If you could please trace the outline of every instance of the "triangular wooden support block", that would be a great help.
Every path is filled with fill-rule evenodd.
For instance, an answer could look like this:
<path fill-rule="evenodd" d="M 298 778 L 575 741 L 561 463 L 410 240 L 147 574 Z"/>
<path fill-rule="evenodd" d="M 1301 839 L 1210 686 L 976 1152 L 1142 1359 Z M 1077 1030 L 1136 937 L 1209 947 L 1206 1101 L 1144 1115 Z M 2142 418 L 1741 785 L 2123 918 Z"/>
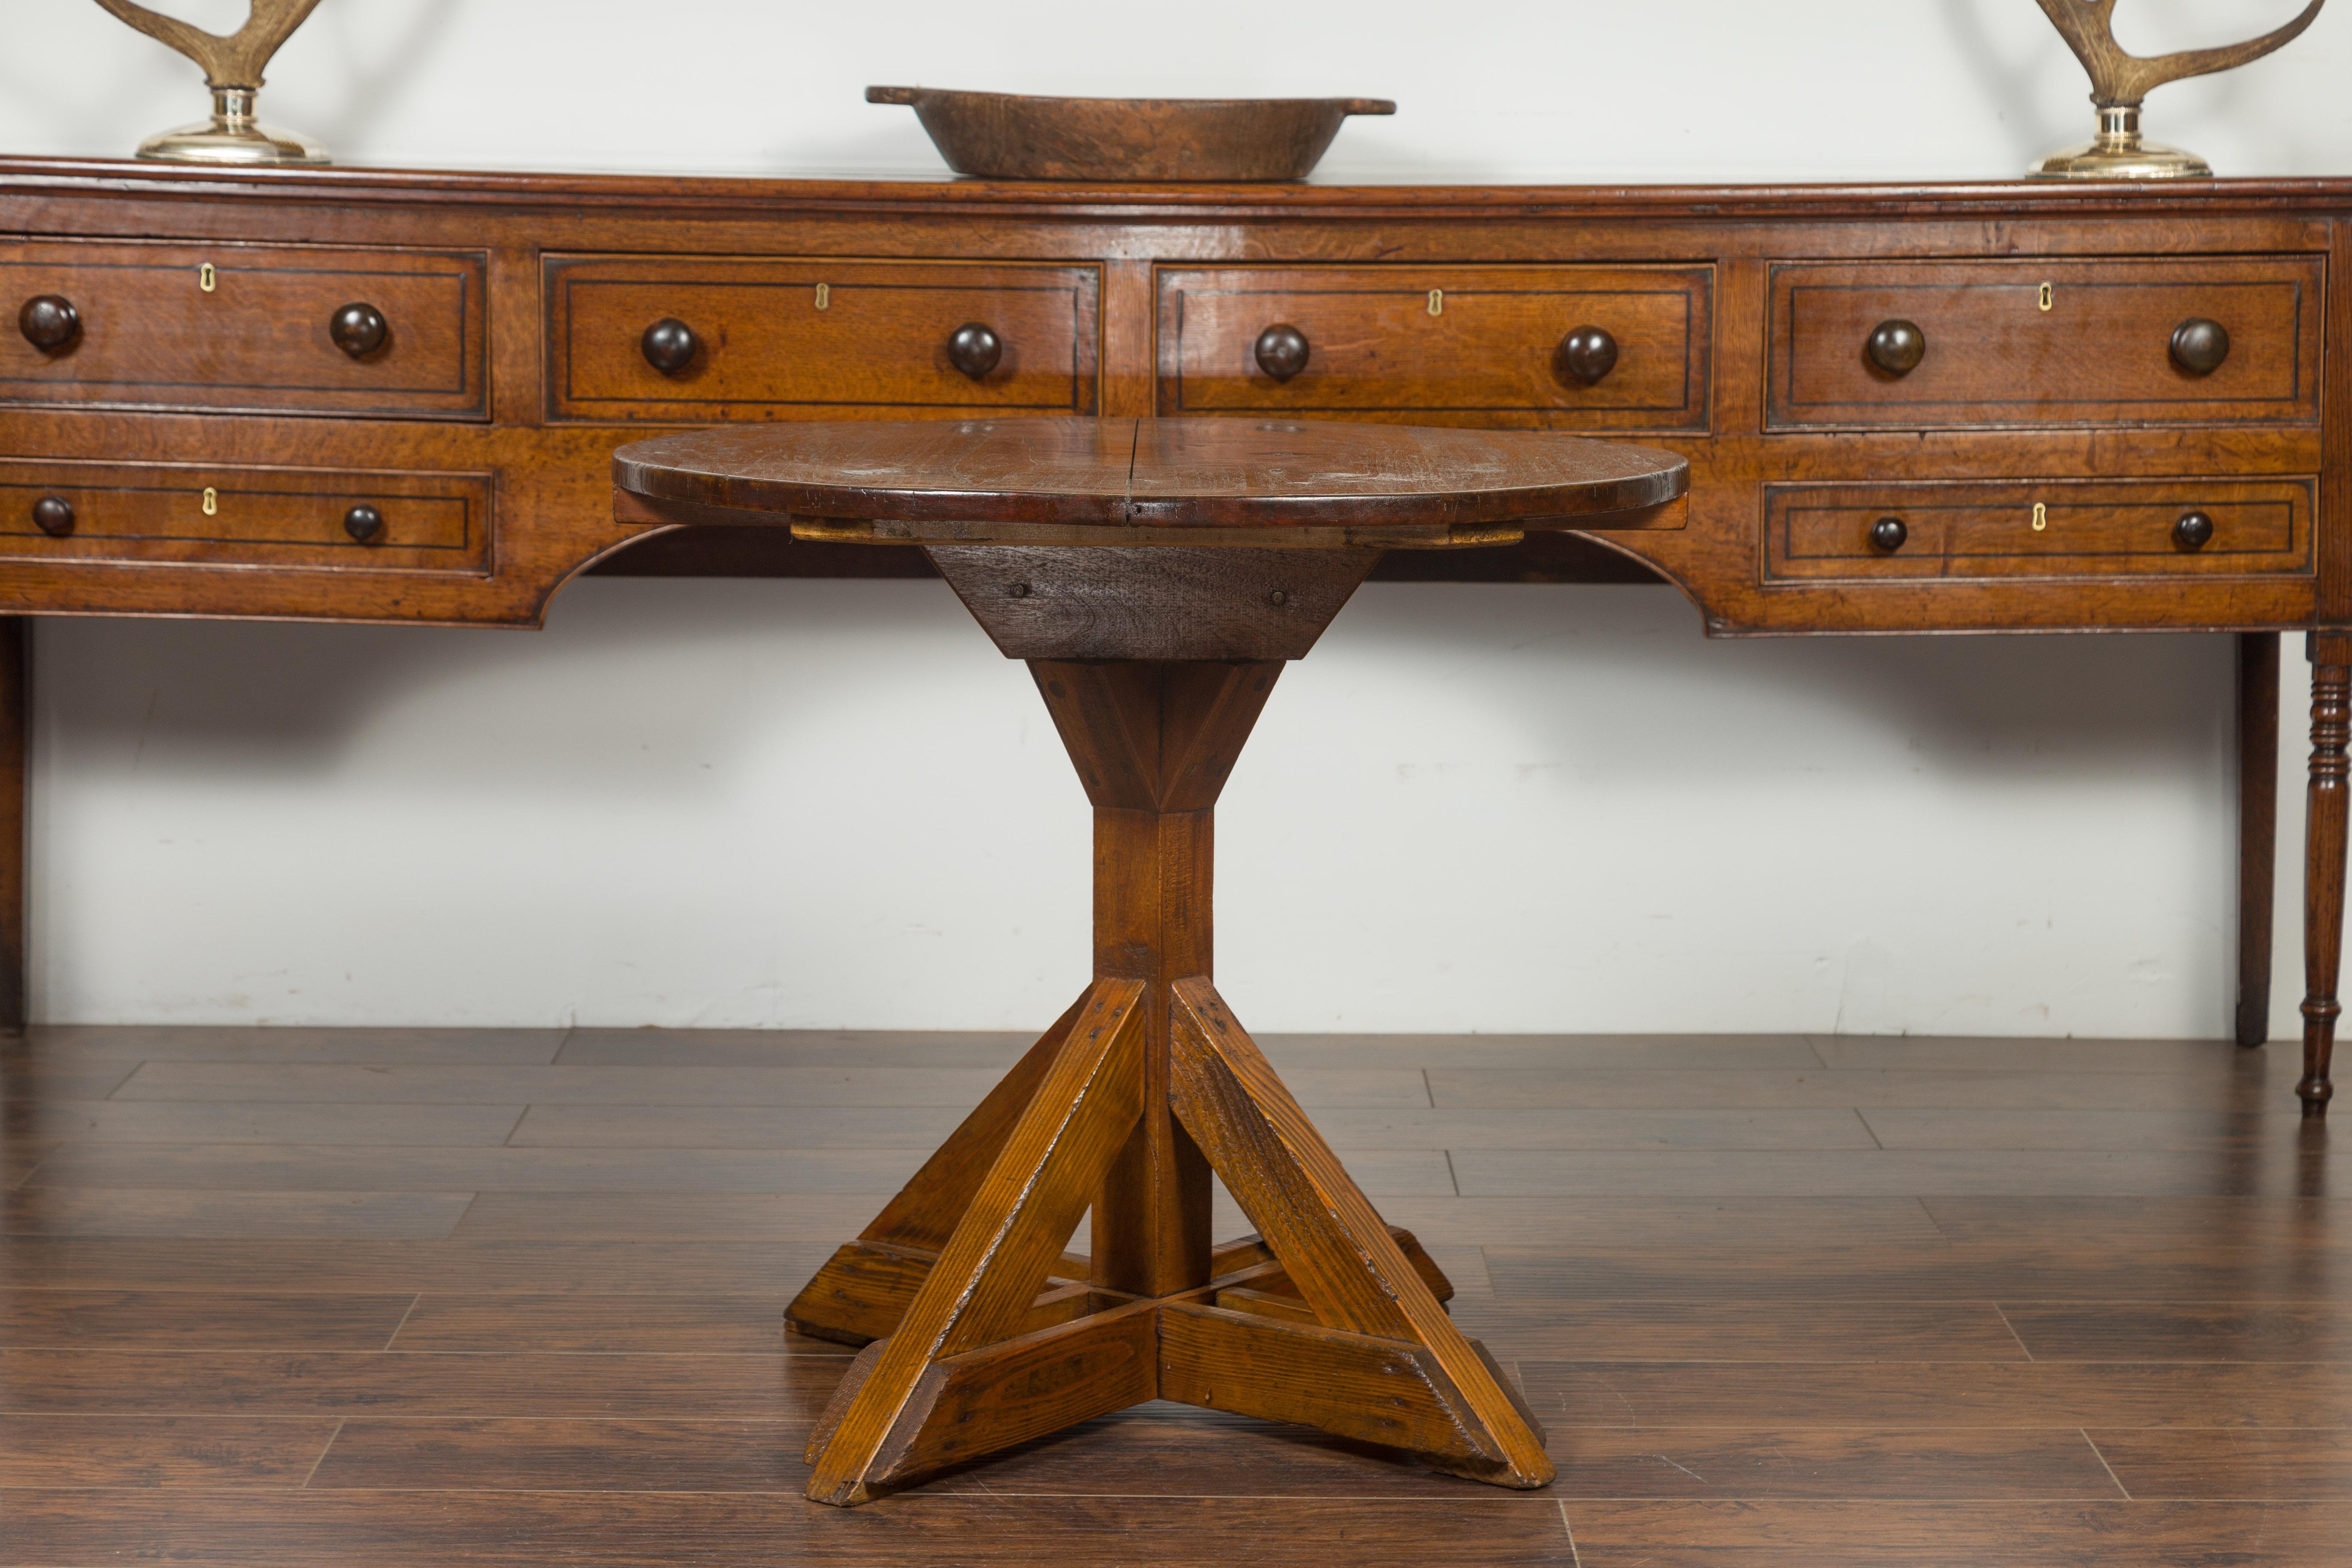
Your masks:
<path fill-rule="evenodd" d="M 1182 1318 L 1197 1337 L 1215 1334 L 1230 1348 L 1279 1347 L 1257 1375 L 1237 1367 L 1223 1377 L 1180 1378 L 1164 1363 L 1161 1394 L 1361 1436 L 1365 1404 L 1402 1345 L 1428 1397 L 1431 1425 L 1455 1435 L 1439 1443 L 1405 1442 L 1434 1465 L 1496 1483 L 1530 1489 L 1555 1477 L 1537 1423 L 1482 1348 L 1462 1334 L 1274 1070 L 1204 978 L 1175 983 L 1169 1090 L 1175 1115 L 1247 1215 L 1315 1321 L 1313 1326 L 1268 1315 L 1170 1306 L 1167 1327 Z M 1345 1387 L 1306 1368 L 1356 1366 L 1364 1377 Z M 1300 1373 L 1276 1387 L 1264 1373 L 1276 1364 Z"/>
<path fill-rule="evenodd" d="M 986 1383 L 1003 1356 L 1019 1354 L 1001 1342 L 1029 1340 L 1026 1320 L 1063 1247 L 1143 1110 L 1141 984 L 1106 978 L 1091 986 L 1046 1072 L 1013 1125 L 961 1218 L 889 1338 L 877 1342 L 818 1459 L 808 1494 L 814 1501 L 855 1504 L 919 1469 L 945 1440 L 933 1427 L 955 1417 L 940 1405 L 955 1387 Z M 1020 1440 L 1024 1423 L 988 1424 L 990 1449 Z M 949 1377 L 939 1369 L 951 1361 L 968 1370 Z M 1083 1329 L 1086 1321 L 1043 1332 Z"/>

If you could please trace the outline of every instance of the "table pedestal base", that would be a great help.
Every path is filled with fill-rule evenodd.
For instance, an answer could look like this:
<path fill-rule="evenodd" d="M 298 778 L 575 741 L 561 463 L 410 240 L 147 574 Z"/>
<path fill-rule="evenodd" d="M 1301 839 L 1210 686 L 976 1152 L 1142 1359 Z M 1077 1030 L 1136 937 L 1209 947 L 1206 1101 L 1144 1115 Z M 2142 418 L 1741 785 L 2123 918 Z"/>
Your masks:
<path fill-rule="evenodd" d="M 1440 1304 L 1452 1289 L 1410 1235 L 1385 1226 L 1210 982 L 1211 816 L 1215 798 L 1280 668 L 1279 662 L 1032 662 L 1032 668 L 1096 809 L 1095 980 L 853 1244 L 841 1248 L 786 1310 L 800 1332 L 865 1344 L 808 1444 L 812 1500 L 851 1506 L 932 1472 L 1155 1397 L 1297 1424 L 1407 1451 L 1433 1468 L 1506 1487 L 1538 1488 L 1553 1479 L 1540 1427 L 1481 1345 L 1461 1333 Z M 1207 1221 L 1213 1169 L 1259 1233 L 1213 1249 Z M 1088 1208 L 1094 1215 L 1092 1256 L 1062 1251 Z"/>

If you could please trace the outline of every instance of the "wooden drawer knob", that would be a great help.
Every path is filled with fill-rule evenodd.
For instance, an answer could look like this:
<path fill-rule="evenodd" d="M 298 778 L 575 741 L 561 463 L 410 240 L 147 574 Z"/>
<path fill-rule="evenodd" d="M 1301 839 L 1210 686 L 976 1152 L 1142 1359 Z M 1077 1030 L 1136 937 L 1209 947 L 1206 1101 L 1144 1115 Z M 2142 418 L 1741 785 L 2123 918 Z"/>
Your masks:
<path fill-rule="evenodd" d="M 2171 358 L 2184 372 L 2200 376 L 2211 374 L 2224 363 L 2230 351 L 2230 334 L 2221 323 L 2206 318 L 2192 318 L 2179 324 L 2170 339 Z"/>
<path fill-rule="evenodd" d="M 995 369 L 1002 358 L 1003 345 L 997 334 L 983 323 L 969 322 L 957 329 L 949 340 L 947 351 L 950 361 L 955 369 L 975 381 L 981 380 Z"/>
<path fill-rule="evenodd" d="M 351 507 L 344 515 L 343 525 L 346 532 L 353 541 L 362 543 L 373 542 L 382 535 L 383 529 L 383 519 L 379 510 L 366 503 Z"/>
<path fill-rule="evenodd" d="M 1907 320 L 1895 319 L 1880 322 L 1867 338 L 1865 349 L 1871 363 L 1890 375 L 1902 376 L 1915 369 L 1922 361 L 1927 351 L 1927 342 L 1923 331 L 1916 324 Z"/>
<path fill-rule="evenodd" d="M 47 496 L 36 501 L 32 509 L 32 516 L 37 526 L 45 533 L 53 537 L 63 537 L 72 533 L 76 521 L 75 511 L 70 503 L 59 497 Z"/>
<path fill-rule="evenodd" d="M 1286 323 L 1270 326 L 1259 334 L 1254 347 L 1255 361 L 1265 374 L 1277 382 L 1286 382 L 1303 371 L 1308 362 L 1310 348 L 1306 335 L 1294 326 Z"/>
<path fill-rule="evenodd" d="M 363 302 L 352 302 L 338 309 L 331 319 L 330 334 L 336 345 L 352 358 L 359 359 L 375 352 L 383 346 L 388 337 L 388 323 L 383 314 L 373 305 Z"/>
<path fill-rule="evenodd" d="M 2214 533 L 2214 525 L 2210 516 L 2200 511 L 2191 511 L 2181 516 L 2173 526 L 2172 538 L 2179 548 L 2192 551 L 2200 549 L 2210 541 Z"/>
<path fill-rule="evenodd" d="M 37 295 L 26 300 L 19 312 L 19 330 L 27 342 L 43 353 L 55 353 L 70 344 L 81 331 L 78 310 L 68 300 L 58 295 Z"/>
<path fill-rule="evenodd" d="M 1580 326 L 1564 336 L 1558 347 L 1555 360 L 1562 375 L 1588 385 L 1596 384 L 1609 374 L 1617 363 L 1619 352 L 1617 342 L 1606 329 L 1593 325 Z"/>
<path fill-rule="evenodd" d="M 1896 517 L 1890 516 L 1878 519 L 1872 525 L 1869 531 L 1869 540 L 1872 546 L 1880 552 L 1890 553 L 1900 549 L 1907 539 L 1907 527 L 1902 520 Z"/>
<path fill-rule="evenodd" d="M 647 363 L 660 374 L 669 376 L 678 375 L 691 363 L 700 346 L 697 335 L 688 324 L 674 318 L 664 318 L 648 326 L 641 339 L 641 351 Z"/>

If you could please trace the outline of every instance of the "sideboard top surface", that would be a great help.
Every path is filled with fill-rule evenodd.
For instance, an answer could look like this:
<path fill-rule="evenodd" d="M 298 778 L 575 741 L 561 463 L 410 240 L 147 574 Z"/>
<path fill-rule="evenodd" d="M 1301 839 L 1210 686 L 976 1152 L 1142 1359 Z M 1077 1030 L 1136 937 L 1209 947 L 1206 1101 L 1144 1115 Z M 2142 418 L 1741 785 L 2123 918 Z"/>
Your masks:
<path fill-rule="evenodd" d="M 1111 184 L 919 178 L 824 178 L 348 168 L 219 170 L 127 160 L 74 160 L 0 155 L 0 190 L 152 197 L 270 199 L 300 203 L 425 201 L 501 206 L 658 205 L 703 210 L 981 210 L 1080 216 L 1421 215 L 1469 212 L 1489 216 L 1578 216 L 1730 218 L 1936 216 L 2194 213 L 2352 211 L 2352 177 L 2202 180 L 2154 183 L 1990 182 L 1688 185 L 1178 184 Z"/>

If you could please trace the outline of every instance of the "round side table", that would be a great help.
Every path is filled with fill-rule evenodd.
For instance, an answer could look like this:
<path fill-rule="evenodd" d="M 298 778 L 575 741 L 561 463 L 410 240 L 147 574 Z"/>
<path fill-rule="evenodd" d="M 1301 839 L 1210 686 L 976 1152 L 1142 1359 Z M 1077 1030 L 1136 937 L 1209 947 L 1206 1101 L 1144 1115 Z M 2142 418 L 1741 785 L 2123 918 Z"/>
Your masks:
<path fill-rule="evenodd" d="M 615 453 L 616 513 L 625 522 L 788 524 L 798 537 L 921 546 L 1003 652 L 1027 661 L 1094 807 L 1094 981 L 854 1242 L 841 1247 L 786 1310 L 800 1332 L 864 1345 L 808 1445 L 812 1500 L 851 1506 L 937 1470 L 1153 1397 L 1294 1423 L 1404 1450 L 1437 1469 L 1506 1487 L 1540 1487 L 1554 1477 L 1538 1425 L 1482 1346 L 1461 1333 L 1441 1305 L 1452 1288 L 1410 1234 L 1385 1226 L 1212 984 L 1213 812 L 1217 796 L 1285 661 L 1303 657 L 1386 548 L 1461 548 L 1517 542 L 1528 529 L 1681 527 L 1687 470 L 1672 453 L 1547 434 L 1285 421 L 1041 418 L 779 425 L 673 434 Z M 1258 1231 L 1217 1246 L 1209 1232 L 1213 1170 Z M 1091 1252 L 1061 1250 L 1091 1205 Z"/>

